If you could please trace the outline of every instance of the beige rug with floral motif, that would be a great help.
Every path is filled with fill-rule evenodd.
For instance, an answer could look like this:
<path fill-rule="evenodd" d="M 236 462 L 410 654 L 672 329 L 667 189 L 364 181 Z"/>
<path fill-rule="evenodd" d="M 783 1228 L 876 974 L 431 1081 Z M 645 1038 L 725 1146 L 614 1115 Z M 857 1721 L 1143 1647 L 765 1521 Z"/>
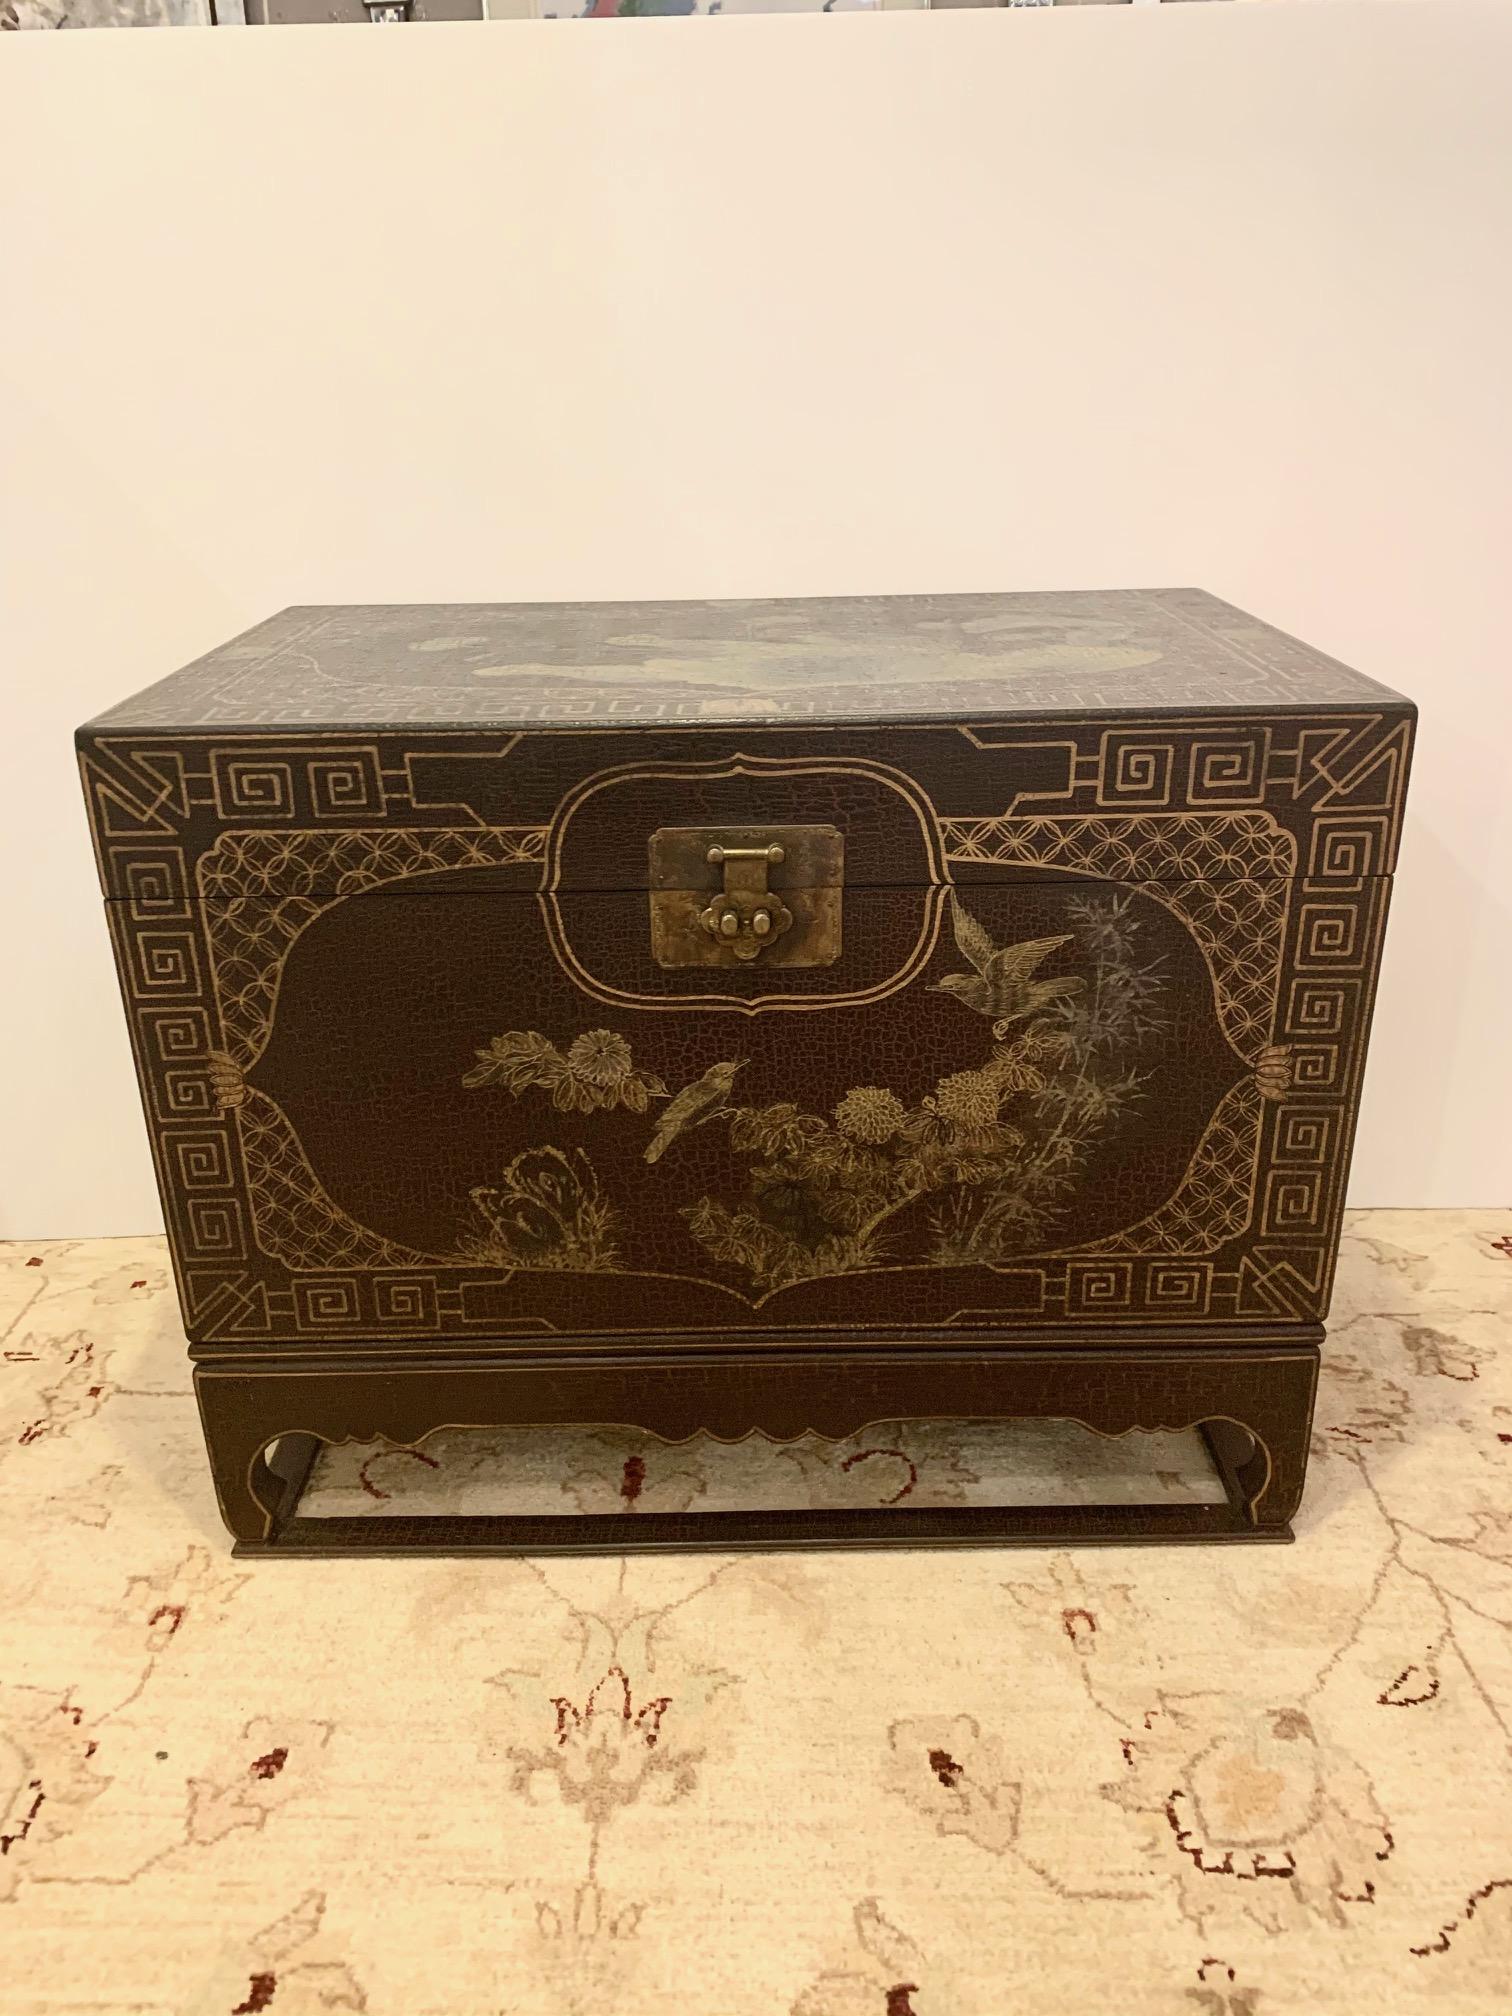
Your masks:
<path fill-rule="evenodd" d="M 1309 1483 L 1295 1547 L 549 1560 L 232 1561 L 212 1503 L 160 1241 L 0 1247 L 0 2000 L 2 2016 L 343 2016 L 1039 2016 L 1296 2016 L 1512 2010 L 1512 1215 L 1369 1213 L 1352 1218 L 1341 1267 Z M 306 1511 L 678 1508 L 734 1502 L 853 1504 L 1214 1492 L 1190 1439 L 961 1428 L 873 1430 L 853 1444 L 664 1446 L 618 1432 L 437 1438 L 418 1452 L 346 1449 L 324 1459 Z"/>

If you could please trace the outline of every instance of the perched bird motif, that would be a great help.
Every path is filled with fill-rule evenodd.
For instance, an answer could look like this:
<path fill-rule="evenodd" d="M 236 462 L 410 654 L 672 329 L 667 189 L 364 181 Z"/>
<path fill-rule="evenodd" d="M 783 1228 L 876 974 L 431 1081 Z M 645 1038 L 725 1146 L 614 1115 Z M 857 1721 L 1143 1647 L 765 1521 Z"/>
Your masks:
<path fill-rule="evenodd" d="M 655 1163 L 678 1136 L 690 1126 L 716 1113 L 727 1100 L 736 1075 L 748 1060 L 742 1058 L 717 1063 L 708 1068 L 699 1079 L 685 1086 L 674 1095 L 661 1115 L 644 1157 L 647 1163 Z"/>
<path fill-rule="evenodd" d="M 992 1020 L 994 1037 L 1000 1041 L 1014 1023 L 1073 998 L 1086 984 L 1076 975 L 1037 980 L 1034 973 L 1053 952 L 1070 942 L 1070 933 L 998 947 L 984 927 L 967 911 L 952 891 L 952 915 L 955 944 L 973 969 L 971 973 L 949 975 L 934 983 L 933 990 L 951 994 L 971 1010 Z"/>

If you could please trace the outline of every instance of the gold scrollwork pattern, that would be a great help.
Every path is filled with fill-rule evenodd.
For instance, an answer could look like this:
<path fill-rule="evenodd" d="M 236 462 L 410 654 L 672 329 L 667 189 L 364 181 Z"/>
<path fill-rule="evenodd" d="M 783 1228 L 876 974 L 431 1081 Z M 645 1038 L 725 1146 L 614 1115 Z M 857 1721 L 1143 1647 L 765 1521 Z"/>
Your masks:
<path fill-rule="evenodd" d="M 1255 1079 L 1245 1079 L 1229 1089 L 1211 1117 L 1177 1189 L 1163 1205 L 1134 1224 L 1088 1247 L 1087 1251 L 1111 1254 L 1211 1254 L 1244 1232 L 1252 1211 L 1265 1100 Z"/>
<path fill-rule="evenodd" d="M 544 857 L 545 829 L 529 827 L 422 829 L 398 827 L 280 832 L 233 830 L 223 833 L 199 863 L 198 880 L 228 1053 L 243 1069 L 256 1060 L 270 1036 L 285 960 L 300 934 L 334 903 L 376 887 L 439 872 L 539 863 Z"/>
<path fill-rule="evenodd" d="M 361 1225 L 330 1197 L 314 1171 L 294 1129 L 277 1103 L 265 1094 L 250 1088 L 238 1110 L 257 1247 L 292 1270 L 411 1269 L 433 1263 L 436 1259 L 378 1236 Z"/>

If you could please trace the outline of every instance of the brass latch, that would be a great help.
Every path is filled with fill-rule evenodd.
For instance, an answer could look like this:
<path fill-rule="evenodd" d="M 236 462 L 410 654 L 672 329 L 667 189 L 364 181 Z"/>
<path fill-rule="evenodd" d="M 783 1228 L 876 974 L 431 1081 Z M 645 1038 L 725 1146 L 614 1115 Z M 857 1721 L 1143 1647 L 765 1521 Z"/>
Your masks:
<path fill-rule="evenodd" d="M 844 838 L 832 825 L 771 828 L 663 828 L 653 835 L 650 844 L 652 947 L 659 964 L 669 967 L 745 964 L 760 959 L 773 966 L 827 965 L 839 957 Z"/>
<path fill-rule="evenodd" d="M 723 868 L 723 892 L 701 912 L 700 922 L 707 931 L 745 961 L 756 958 L 770 942 L 792 928 L 792 913 L 768 886 L 767 867 L 783 864 L 787 854 L 779 842 L 751 847 L 727 847 L 716 843 L 707 848 L 705 858 L 709 865 Z"/>

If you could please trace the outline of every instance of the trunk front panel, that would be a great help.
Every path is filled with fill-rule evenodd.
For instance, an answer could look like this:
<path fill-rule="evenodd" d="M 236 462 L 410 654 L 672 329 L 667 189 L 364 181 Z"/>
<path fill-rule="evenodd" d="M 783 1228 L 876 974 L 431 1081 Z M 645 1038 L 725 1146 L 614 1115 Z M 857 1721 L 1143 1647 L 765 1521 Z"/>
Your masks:
<path fill-rule="evenodd" d="M 1405 776 L 1409 721 L 1318 714 L 1269 722 L 1030 722 L 1020 729 L 766 730 L 350 739 L 97 735 L 83 751 L 94 828 L 189 1333 L 206 1348 L 438 1341 L 793 1340 L 835 1334 L 1022 1332 L 1062 1321 L 1181 1326 L 1316 1320 L 1325 1312 Z M 650 841 L 659 828 L 754 827 L 831 824 L 844 839 L 841 949 L 829 964 L 665 967 L 653 955 Z"/>

